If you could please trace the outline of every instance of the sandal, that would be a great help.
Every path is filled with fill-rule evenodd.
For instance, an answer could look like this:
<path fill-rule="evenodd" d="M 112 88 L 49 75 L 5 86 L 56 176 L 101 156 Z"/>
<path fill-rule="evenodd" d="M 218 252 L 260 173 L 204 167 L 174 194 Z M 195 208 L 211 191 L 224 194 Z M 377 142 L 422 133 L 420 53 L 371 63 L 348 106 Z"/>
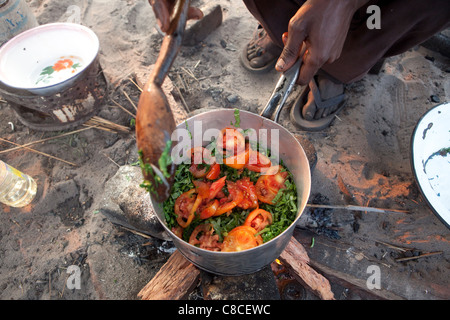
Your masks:
<path fill-rule="evenodd" d="M 345 105 L 345 94 L 343 93 L 329 99 L 323 100 L 320 93 L 318 85 L 317 76 L 315 76 L 303 90 L 291 109 L 290 116 L 291 120 L 300 128 L 306 131 L 319 131 L 328 127 L 332 122 L 337 114 L 342 110 Z M 313 99 L 312 102 L 315 103 L 317 109 L 315 114 L 311 120 L 305 119 L 303 112 L 303 108 L 308 101 L 308 96 Z"/>
<path fill-rule="evenodd" d="M 251 40 L 243 49 L 240 58 L 241 63 L 244 68 L 255 73 L 265 73 L 271 70 L 273 70 L 277 60 L 282 51 L 283 50 L 274 44 L 267 33 L 261 25 L 258 25 Z"/>

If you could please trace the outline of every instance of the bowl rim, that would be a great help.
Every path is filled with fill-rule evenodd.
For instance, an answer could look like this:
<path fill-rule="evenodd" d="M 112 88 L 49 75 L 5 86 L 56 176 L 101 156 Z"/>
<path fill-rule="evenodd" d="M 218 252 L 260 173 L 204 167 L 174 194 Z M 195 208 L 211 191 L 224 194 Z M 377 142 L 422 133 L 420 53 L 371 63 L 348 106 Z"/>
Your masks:
<path fill-rule="evenodd" d="M 89 35 L 94 41 L 94 50 L 95 54 L 90 58 L 87 64 L 83 67 L 81 71 L 59 82 L 48 85 L 24 86 L 19 86 L 16 84 L 9 81 L 2 76 L 2 72 L 0 72 L 0 82 L 7 86 L 17 89 L 30 91 L 35 90 L 51 89 L 57 86 L 60 86 L 76 78 L 96 60 L 100 49 L 100 42 L 98 37 L 92 29 L 80 24 L 67 22 L 55 22 L 41 25 L 27 30 L 19 34 L 7 41 L 4 45 L 0 47 L 0 60 L 5 52 L 10 49 L 19 41 L 30 36 L 30 35 L 37 33 L 42 30 L 61 28 L 61 27 L 73 30 L 81 30 Z"/>
<path fill-rule="evenodd" d="M 410 159 L 412 172 L 417 185 L 426 203 L 434 214 L 446 227 L 450 229 L 450 224 L 449 213 L 444 211 L 446 209 L 444 203 L 443 205 L 432 191 L 431 193 L 431 188 L 425 182 L 424 184 L 423 166 L 421 155 L 419 148 L 421 140 L 423 140 L 424 130 L 428 130 L 424 126 L 430 117 L 434 116 L 438 113 L 444 112 L 450 108 L 450 101 L 448 101 L 434 106 L 428 110 L 420 117 L 415 126 L 411 136 L 410 147 Z M 450 114 L 448 112 L 443 114 L 443 116 Z M 447 147 L 443 143 L 442 146 Z"/>

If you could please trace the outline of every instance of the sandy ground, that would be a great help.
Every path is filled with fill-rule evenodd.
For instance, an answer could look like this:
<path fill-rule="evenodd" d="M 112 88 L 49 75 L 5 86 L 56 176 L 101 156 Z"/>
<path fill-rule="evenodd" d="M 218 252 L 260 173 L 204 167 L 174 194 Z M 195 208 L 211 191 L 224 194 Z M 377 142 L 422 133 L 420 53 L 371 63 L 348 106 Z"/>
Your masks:
<path fill-rule="evenodd" d="M 290 100 L 281 115 L 280 123 L 291 131 L 308 139 L 316 147 L 318 160 L 312 176 L 311 201 L 322 195 L 322 203 L 408 210 L 410 214 L 385 214 L 336 210 L 326 213 L 326 219 L 319 221 L 312 210 L 305 210 L 298 227 L 314 232 L 319 244 L 320 238 L 345 244 L 347 249 L 341 257 L 354 268 L 365 259 L 390 268 L 406 279 L 398 289 L 392 281 L 384 283 L 385 288 L 404 298 L 449 298 L 449 252 L 450 233 L 426 205 L 415 183 L 410 164 L 410 140 L 415 124 L 424 112 L 437 104 L 429 97 L 436 96 L 441 102 L 450 101 L 449 59 L 418 46 L 400 56 L 388 59 L 379 75 L 370 75 L 347 88 L 348 99 L 347 106 L 330 128 L 316 133 L 301 132 L 289 120 Z M 136 163 L 137 155 L 134 133 L 114 133 L 91 129 L 34 146 L 38 150 L 74 163 L 76 167 L 35 153 L 19 151 L 0 153 L 1 159 L 36 178 L 39 190 L 36 202 L 20 210 L 0 205 L 0 299 L 136 299 L 138 293 L 166 261 L 173 249 L 170 242 L 137 235 L 113 224 L 101 212 L 105 199 L 105 187 L 121 167 Z M 101 41 L 100 63 L 111 86 L 110 100 L 99 111 L 98 116 L 133 129 L 132 117 L 112 103 L 112 99 L 132 112 L 136 112 L 124 92 L 136 103 L 140 93 L 130 80 L 136 72 L 147 70 L 156 60 L 162 37 L 155 28 L 153 13 L 147 1 L 127 0 L 33 0 L 29 2 L 40 24 L 61 21 L 80 22 L 94 30 Z M 181 109 L 185 108 L 180 98 L 181 93 L 190 114 L 221 107 L 259 112 L 268 99 L 279 76 L 275 71 L 263 76 L 251 74 L 242 68 L 237 59 L 243 46 L 250 38 L 257 23 L 239 0 L 220 0 L 224 19 L 222 25 L 200 44 L 192 47 L 183 47 L 169 76 L 177 89 L 174 93 Z M 20 144 L 57 135 L 61 132 L 41 132 L 30 129 L 19 122 L 9 104 L 2 102 L 0 106 L 0 136 Z M 436 255 L 403 263 L 395 262 L 395 256 L 380 241 L 422 252 L 442 252 Z M 68 268 L 72 265 L 79 266 L 81 273 L 81 290 L 67 288 Z M 329 257 L 312 250 L 311 255 L 323 264 L 333 264 Z M 10 145 L 1 143 L 0 150 L 8 150 Z"/>

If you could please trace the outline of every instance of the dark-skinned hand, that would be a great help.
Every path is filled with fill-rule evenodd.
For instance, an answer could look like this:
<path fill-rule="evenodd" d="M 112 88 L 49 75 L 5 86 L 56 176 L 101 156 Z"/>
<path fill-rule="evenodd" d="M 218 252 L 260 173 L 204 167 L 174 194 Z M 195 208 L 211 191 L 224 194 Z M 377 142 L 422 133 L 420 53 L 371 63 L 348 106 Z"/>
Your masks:
<path fill-rule="evenodd" d="M 366 0 L 307 0 L 290 20 L 288 28 L 288 33 L 283 35 L 283 40 L 285 44 L 283 51 L 278 60 L 276 66 L 277 71 L 282 72 L 289 69 L 294 64 L 302 50 L 302 46 L 306 45 L 306 50 L 303 56 L 303 62 L 300 71 L 299 77 L 297 82 L 301 85 L 306 85 L 323 65 L 327 63 L 331 63 L 338 59 L 342 51 L 352 18 L 357 9 L 367 2 Z"/>

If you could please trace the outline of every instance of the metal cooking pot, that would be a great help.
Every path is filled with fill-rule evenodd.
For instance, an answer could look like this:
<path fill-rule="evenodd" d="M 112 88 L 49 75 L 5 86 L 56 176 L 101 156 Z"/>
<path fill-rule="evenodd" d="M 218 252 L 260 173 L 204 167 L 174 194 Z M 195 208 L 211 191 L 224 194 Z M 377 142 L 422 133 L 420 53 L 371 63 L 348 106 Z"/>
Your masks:
<path fill-rule="evenodd" d="M 150 192 L 157 216 L 178 249 L 188 260 L 198 267 L 212 273 L 222 275 L 238 275 L 252 273 L 273 262 L 285 248 L 292 236 L 296 224 L 305 208 L 310 193 L 311 181 L 310 166 L 303 148 L 294 136 L 287 130 L 276 122 L 256 114 L 245 111 L 240 111 L 240 127 L 245 130 L 251 128 L 259 132 L 266 132 L 262 129 L 267 130 L 267 146 L 272 146 L 272 139 L 279 142 L 279 155 L 284 164 L 293 175 L 297 189 L 298 203 L 298 210 L 296 218 L 289 228 L 273 239 L 257 247 L 248 250 L 237 252 L 214 252 L 198 248 L 179 238 L 167 227 L 162 207 Z M 195 142 L 202 139 L 204 133 L 209 129 L 222 129 L 234 121 L 234 110 L 228 109 L 219 109 L 199 114 L 190 118 L 177 126 L 177 129 L 186 129 L 186 123 L 192 135 L 192 148 Z M 194 124 L 201 121 L 201 126 Z"/>
<path fill-rule="evenodd" d="M 198 267 L 212 273 L 222 275 L 238 275 L 252 273 L 273 262 L 281 253 L 290 241 L 296 224 L 305 207 L 310 194 L 311 178 L 309 162 L 301 145 L 291 133 L 276 122 L 279 113 L 297 78 L 300 65 L 300 60 L 289 70 L 282 75 L 261 116 L 250 112 L 240 111 L 240 129 L 254 129 L 257 134 L 258 141 L 267 141 L 267 146 L 272 152 L 277 149 L 277 153 L 293 176 L 297 188 L 298 210 L 296 218 L 290 226 L 282 233 L 268 242 L 251 249 L 237 252 L 215 252 L 198 248 L 179 238 L 167 226 L 163 211 L 163 202 L 167 199 L 176 167 L 172 164 L 167 167 L 164 174 L 159 170 L 161 158 L 175 129 L 188 129 L 192 136 L 190 147 L 203 145 L 204 141 L 203 136 L 209 129 L 220 130 L 230 125 L 235 119 L 234 109 L 214 110 L 199 114 L 176 126 L 168 103 L 161 86 L 179 50 L 184 29 L 189 5 L 189 0 L 176 0 L 173 17 L 169 30 L 162 43 L 160 54 L 140 97 L 136 121 L 136 138 L 144 166 L 143 175 L 155 189 L 150 194 L 152 203 L 158 219 L 172 239 L 175 245 L 188 260 Z"/>

